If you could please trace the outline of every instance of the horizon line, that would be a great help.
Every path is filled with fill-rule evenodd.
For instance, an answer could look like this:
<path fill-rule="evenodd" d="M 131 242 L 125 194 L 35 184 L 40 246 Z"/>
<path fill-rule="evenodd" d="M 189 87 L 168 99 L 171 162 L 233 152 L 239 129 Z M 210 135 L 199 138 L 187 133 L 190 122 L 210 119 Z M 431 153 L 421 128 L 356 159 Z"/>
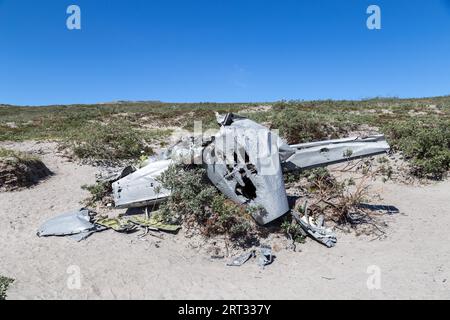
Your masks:
<path fill-rule="evenodd" d="M 348 99 L 335 99 L 331 98 L 315 99 L 282 99 L 270 101 L 240 101 L 235 102 L 213 101 L 186 101 L 182 102 L 155 100 L 117 100 L 106 102 L 78 103 L 35 104 L 37 105 L 29 104 L 20 105 L 5 103 L 0 103 L 0 106 L 5 107 L 59 107 L 82 106 L 103 105 L 124 104 L 122 105 L 131 104 L 172 104 L 176 105 L 185 104 L 273 104 L 285 101 L 286 102 L 324 102 L 328 101 L 343 102 L 347 101 L 350 102 L 361 102 L 373 100 L 420 100 L 431 99 L 450 98 L 450 93 L 445 95 L 432 96 L 414 97 L 383 96 L 377 96 L 364 98 Z"/>

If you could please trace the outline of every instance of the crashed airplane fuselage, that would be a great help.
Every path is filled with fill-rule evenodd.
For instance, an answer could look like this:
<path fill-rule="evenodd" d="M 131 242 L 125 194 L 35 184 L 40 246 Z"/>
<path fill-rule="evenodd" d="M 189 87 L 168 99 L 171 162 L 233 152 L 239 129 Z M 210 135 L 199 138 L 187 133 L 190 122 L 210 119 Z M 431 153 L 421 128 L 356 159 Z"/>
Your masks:
<path fill-rule="evenodd" d="M 216 116 L 221 129 L 214 137 L 206 142 L 191 139 L 191 143 L 179 143 L 170 149 L 163 160 L 154 162 L 113 184 L 114 198 L 117 207 L 139 207 L 164 200 L 170 195 L 170 190 L 164 190 L 156 178 L 172 164 L 193 161 L 193 164 L 203 165 L 206 169 L 208 177 L 215 186 L 227 197 L 237 203 L 255 206 L 258 210 L 252 210 L 254 219 L 262 225 L 266 224 L 280 217 L 289 211 L 289 207 L 282 173 L 286 171 L 309 169 L 389 152 L 390 147 L 382 134 L 365 138 L 350 138 L 293 145 L 286 144 L 278 135 L 267 128 L 249 119 L 233 114 L 222 116 Z"/>

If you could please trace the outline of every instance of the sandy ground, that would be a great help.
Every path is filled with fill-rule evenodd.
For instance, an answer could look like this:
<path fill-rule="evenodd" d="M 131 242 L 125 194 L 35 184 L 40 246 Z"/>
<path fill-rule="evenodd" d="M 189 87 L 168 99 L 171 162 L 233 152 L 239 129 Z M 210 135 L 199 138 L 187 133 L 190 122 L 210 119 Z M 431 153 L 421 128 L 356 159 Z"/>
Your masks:
<path fill-rule="evenodd" d="M 68 238 L 38 238 L 35 234 L 38 227 L 47 219 L 66 211 L 79 208 L 81 200 L 88 195 L 79 186 L 95 182 L 96 169 L 89 166 L 80 166 L 54 154 L 54 144 L 27 143 L 1 145 L 25 151 L 39 151 L 42 159 L 55 175 L 31 189 L 9 193 L 0 193 L 0 274 L 17 279 L 8 292 L 8 299 L 228 299 L 404 299 L 417 298 L 421 299 L 450 298 L 450 246 L 448 242 L 450 225 L 450 181 L 424 187 L 390 184 L 381 185 L 382 204 L 395 205 L 402 213 L 385 218 L 389 225 L 386 239 L 378 240 L 339 233 L 336 248 L 328 249 L 310 240 L 299 248 L 301 252 L 283 250 L 276 252 L 277 258 L 272 265 L 262 270 L 252 261 L 241 267 L 225 267 L 225 260 L 214 260 L 186 246 L 183 236 L 168 236 L 157 245 L 154 237 L 138 239 L 136 234 L 124 235 L 109 231 L 96 234 L 80 244 Z M 80 288 L 73 288 L 71 280 L 79 269 L 81 277 Z M 373 280 L 379 274 L 380 284 Z M 366 285 L 368 281 L 376 287 Z"/>

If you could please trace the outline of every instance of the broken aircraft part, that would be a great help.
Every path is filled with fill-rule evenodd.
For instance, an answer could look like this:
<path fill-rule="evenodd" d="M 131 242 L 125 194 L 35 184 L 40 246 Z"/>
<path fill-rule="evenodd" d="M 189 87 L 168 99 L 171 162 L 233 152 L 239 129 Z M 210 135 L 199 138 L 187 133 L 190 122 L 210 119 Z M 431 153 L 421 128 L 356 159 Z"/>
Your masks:
<path fill-rule="evenodd" d="M 252 258 L 258 258 L 257 262 L 259 266 L 263 268 L 268 265 L 269 265 L 273 262 L 274 258 L 271 247 L 266 245 L 261 245 L 258 250 L 253 249 L 238 256 L 233 258 L 226 266 L 237 266 L 239 267 L 243 265 Z"/>
<path fill-rule="evenodd" d="M 228 263 L 227 262 L 227 266 L 241 266 L 246 263 L 249 259 L 255 256 L 255 252 L 256 251 L 252 250 L 239 256 L 235 257 Z"/>
<path fill-rule="evenodd" d="M 95 225 L 91 221 L 91 216 L 89 210 L 84 208 L 79 210 L 71 212 L 66 213 L 51 219 L 46 222 L 38 229 L 37 234 L 39 237 L 56 236 L 62 236 L 75 235 L 95 230 L 97 232 Z"/>
<path fill-rule="evenodd" d="M 208 176 L 221 192 L 234 201 L 241 204 L 254 204 L 265 209 L 256 211 L 253 215 L 257 222 L 264 225 L 280 217 L 289 211 L 282 171 L 303 170 L 375 155 L 388 152 L 390 148 L 383 135 L 379 135 L 365 138 L 351 138 L 325 141 L 294 145 L 289 146 L 276 134 L 265 127 L 241 116 L 229 114 L 223 116 L 216 114 L 217 121 L 222 125 L 221 130 L 215 138 L 214 142 L 206 148 L 207 170 Z M 211 155 L 208 160 L 207 155 Z"/>
<path fill-rule="evenodd" d="M 183 139 L 173 146 L 163 154 L 157 157 L 162 160 L 154 160 L 150 159 L 144 162 L 144 166 L 138 170 L 121 178 L 112 184 L 114 200 L 116 208 L 137 208 L 146 206 L 163 201 L 170 195 L 170 191 L 162 187 L 161 183 L 156 179 L 174 163 L 195 164 L 202 164 L 202 154 L 203 148 L 201 139 L 192 137 L 188 137 Z"/>
<path fill-rule="evenodd" d="M 170 195 L 170 191 L 165 189 L 157 179 L 164 171 L 166 171 L 173 162 L 172 160 L 160 160 L 152 163 L 121 179 L 112 184 L 114 200 L 116 208 L 123 208 L 144 207 L 165 200 Z"/>
<path fill-rule="evenodd" d="M 388 152 L 391 148 L 386 141 L 384 135 L 377 135 L 364 138 L 358 138 L 358 137 L 300 144 L 289 146 L 296 152 L 283 162 L 283 167 L 287 170 L 303 170 L 320 167 L 361 158 L 368 157 Z"/>
<path fill-rule="evenodd" d="M 307 203 L 304 209 L 305 214 L 301 218 L 298 213 L 292 210 L 292 215 L 297 222 L 298 222 L 302 229 L 306 231 L 306 233 L 314 239 L 323 244 L 329 248 L 333 247 L 337 244 L 337 239 L 335 233 L 330 229 L 323 226 L 324 221 L 323 218 L 319 218 L 316 222 L 310 217 L 307 214 Z"/>
<path fill-rule="evenodd" d="M 108 228 L 95 224 L 93 229 L 86 231 L 84 231 L 78 234 L 70 235 L 69 237 L 74 240 L 78 242 L 80 242 L 86 239 L 92 235 L 92 234 L 106 230 Z"/>
<path fill-rule="evenodd" d="M 278 136 L 267 128 L 243 117 L 229 114 L 222 119 L 219 115 L 218 120 L 223 125 L 212 143 L 205 148 L 204 158 L 207 168 L 207 174 L 212 183 L 226 196 L 237 203 L 257 206 L 264 210 L 255 210 L 253 217 L 259 223 L 264 225 L 287 213 L 289 209 L 284 183 L 279 151 L 280 147 L 284 143 Z"/>
<path fill-rule="evenodd" d="M 136 225 L 130 222 L 126 219 L 118 218 L 101 218 L 96 221 L 96 225 L 97 224 L 104 227 L 109 229 L 113 229 L 115 231 L 123 233 L 127 233 L 132 232 L 136 230 Z"/>
<path fill-rule="evenodd" d="M 140 226 L 148 228 L 152 230 L 158 231 L 173 232 L 171 233 L 177 232 L 180 228 L 181 230 L 181 226 L 177 225 L 167 224 L 162 221 L 162 219 L 158 219 L 158 218 L 152 215 L 151 217 L 147 218 L 143 216 L 133 216 L 129 218 L 130 222 Z"/>
<path fill-rule="evenodd" d="M 261 245 L 260 250 L 258 264 L 259 266 L 263 268 L 268 265 L 270 265 L 273 261 L 274 258 L 272 254 L 272 250 L 270 246 Z"/>

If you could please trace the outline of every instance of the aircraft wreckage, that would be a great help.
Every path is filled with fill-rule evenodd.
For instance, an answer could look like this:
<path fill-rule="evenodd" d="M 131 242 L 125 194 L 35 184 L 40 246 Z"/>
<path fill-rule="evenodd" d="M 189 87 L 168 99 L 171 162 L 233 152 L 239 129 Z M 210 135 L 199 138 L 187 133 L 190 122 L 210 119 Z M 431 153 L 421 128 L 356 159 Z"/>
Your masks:
<path fill-rule="evenodd" d="M 300 144 L 289 145 L 276 134 L 266 127 L 244 117 L 232 113 L 225 115 L 216 115 L 221 130 L 214 136 L 205 140 L 201 137 L 191 137 L 184 139 L 170 148 L 155 161 L 132 173 L 125 176 L 113 183 L 113 194 L 116 208 L 127 208 L 142 207 L 163 201 L 170 196 L 170 191 L 163 187 L 157 178 L 173 164 L 179 163 L 205 166 L 209 180 L 227 197 L 238 204 L 254 205 L 261 209 L 254 212 L 253 217 L 261 225 L 267 224 L 282 216 L 290 211 L 283 178 L 283 172 L 309 169 L 376 155 L 388 152 L 390 148 L 383 135 L 377 135 L 361 138 L 357 137 Z M 333 245 L 328 232 L 305 217 L 300 222 L 314 238 L 326 237 L 322 242 L 328 246 Z"/>
<path fill-rule="evenodd" d="M 165 152 L 159 155 L 157 160 L 149 160 L 138 170 L 132 167 L 128 167 L 101 179 L 112 183 L 113 195 L 116 208 L 134 208 L 147 207 L 165 200 L 170 196 L 171 192 L 162 186 L 158 178 L 173 164 L 199 165 L 205 167 L 209 179 L 226 197 L 239 204 L 255 206 L 259 210 L 252 210 L 254 219 L 261 225 L 267 224 L 291 211 L 292 216 L 299 224 L 303 232 L 328 247 L 333 247 L 337 241 L 336 236 L 331 229 L 325 227 L 323 218 L 314 219 L 309 215 L 306 202 L 301 215 L 289 208 L 283 177 L 284 172 L 304 170 L 371 156 L 388 152 L 390 148 L 383 135 L 378 135 L 362 138 L 350 138 L 291 145 L 282 140 L 276 133 L 257 123 L 241 116 L 232 113 L 222 116 L 217 114 L 220 131 L 215 135 L 205 139 L 201 136 L 184 138 Z M 69 236 L 78 241 L 84 240 L 92 234 L 109 228 L 121 232 L 134 229 L 138 225 L 142 227 L 171 232 L 177 231 L 181 227 L 169 225 L 150 216 L 146 209 L 146 218 L 135 217 L 126 221 L 104 218 L 94 219 L 95 213 L 83 208 L 50 219 L 38 229 L 37 236 Z M 270 248 L 260 247 L 259 263 L 262 267 L 271 263 L 272 259 Z M 256 252 L 252 251 L 234 259 L 230 265 L 240 266 L 254 256 Z"/>

